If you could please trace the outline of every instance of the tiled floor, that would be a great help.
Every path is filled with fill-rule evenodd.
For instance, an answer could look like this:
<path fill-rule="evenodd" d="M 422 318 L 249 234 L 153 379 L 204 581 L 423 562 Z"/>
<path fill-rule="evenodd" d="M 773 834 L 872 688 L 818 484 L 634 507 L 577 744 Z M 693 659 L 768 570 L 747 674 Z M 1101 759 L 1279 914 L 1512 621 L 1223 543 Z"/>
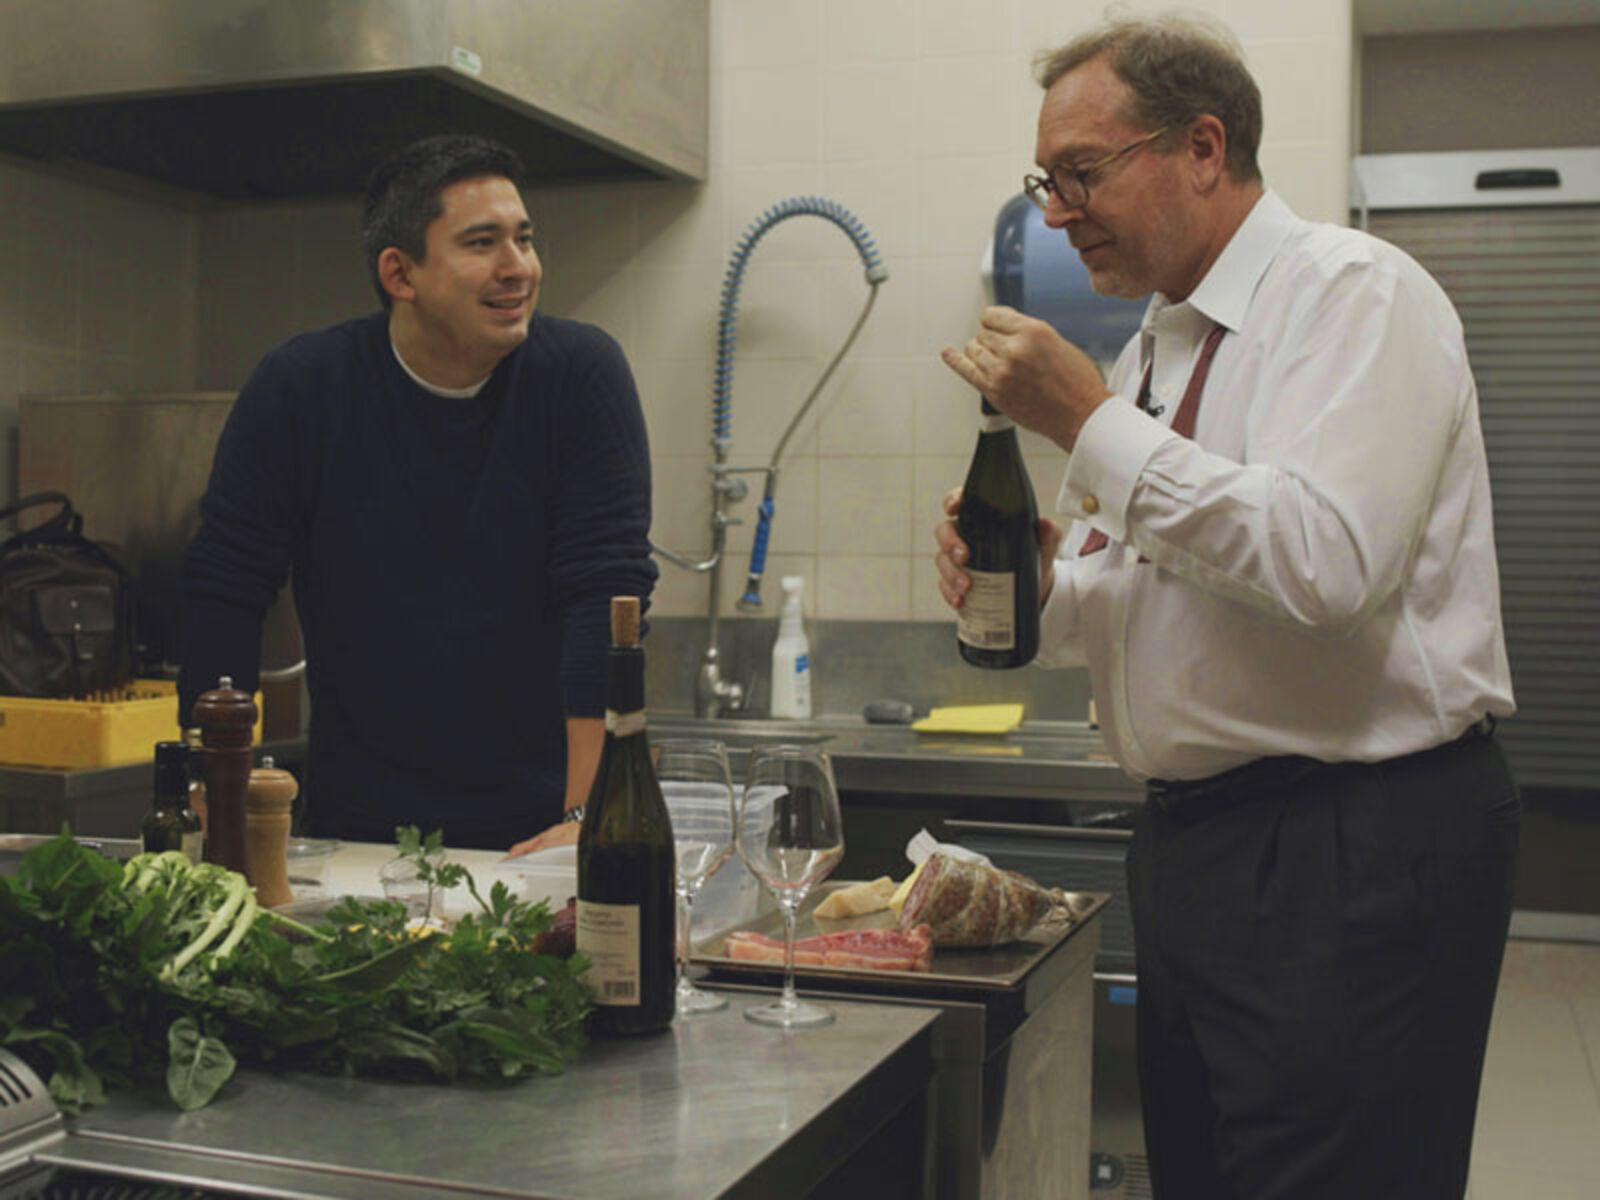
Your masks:
<path fill-rule="evenodd" d="M 1600 1195 L 1600 945 L 1513 940 L 1508 946 L 1493 1020 L 1477 1120 L 1468 1200 L 1593 1200 Z"/>

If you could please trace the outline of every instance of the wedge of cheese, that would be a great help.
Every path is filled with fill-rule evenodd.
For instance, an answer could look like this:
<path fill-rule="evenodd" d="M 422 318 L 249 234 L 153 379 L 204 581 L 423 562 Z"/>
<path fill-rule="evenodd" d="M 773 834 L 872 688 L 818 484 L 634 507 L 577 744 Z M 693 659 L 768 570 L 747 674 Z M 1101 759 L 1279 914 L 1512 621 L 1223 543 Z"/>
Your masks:
<path fill-rule="evenodd" d="M 897 889 L 891 877 L 884 876 L 872 881 L 855 884 L 830 894 L 815 910 L 815 916 L 826 919 L 833 919 L 864 915 L 884 910 L 889 907 L 890 899 Z"/>
<path fill-rule="evenodd" d="M 895 890 L 888 903 L 888 907 L 898 916 L 912 887 L 925 864 L 925 859 L 923 864 L 919 864 L 912 872 Z"/>

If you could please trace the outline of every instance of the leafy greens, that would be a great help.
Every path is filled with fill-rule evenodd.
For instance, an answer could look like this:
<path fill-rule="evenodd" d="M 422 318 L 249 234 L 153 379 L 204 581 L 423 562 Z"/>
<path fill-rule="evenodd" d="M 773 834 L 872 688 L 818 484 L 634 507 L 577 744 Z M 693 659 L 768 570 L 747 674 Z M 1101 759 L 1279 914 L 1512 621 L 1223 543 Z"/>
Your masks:
<path fill-rule="evenodd" d="M 315 928 L 257 906 L 244 877 L 210 864 L 192 865 L 180 854 L 141 855 L 120 866 L 64 834 L 28 852 L 15 879 L 0 879 L 0 1041 L 46 1078 L 56 1103 L 69 1114 L 103 1101 L 106 1088 L 163 1082 L 172 1099 L 186 1110 L 208 1104 L 241 1062 L 325 1071 L 439 1079 L 509 1079 L 532 1072 L 558 1074 L 584 1044 L 582 1025 L 590 1005 L 581 956 L 544 953 L 553 918 L 544 902 L 529 905 L 497 881 L 485 899 L 463 866 L 443 862 L 438 832 L 423 839 L 415 827 L 397 830 L 398 845 L 432 889 L 465 884 L 479 907 L 446 933 L 410 929 L 400 903 L 345 898 Z"/>

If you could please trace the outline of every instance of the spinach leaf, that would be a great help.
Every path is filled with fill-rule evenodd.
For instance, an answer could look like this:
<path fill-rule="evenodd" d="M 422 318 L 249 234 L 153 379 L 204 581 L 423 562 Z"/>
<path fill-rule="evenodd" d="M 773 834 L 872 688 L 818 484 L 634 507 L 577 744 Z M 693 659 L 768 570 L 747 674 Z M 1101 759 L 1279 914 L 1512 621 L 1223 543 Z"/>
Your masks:
<path fill-rule="evenodd" d="M 429 950 L 432 938 L 419 936 L 412 938 L 365 961 L 319 976 L 315 982 L 334 985 L 356 992 L 371 992 L 380 990 L 399 980 L 418 957 Z"/>
<path fill-rule="evenodd" d="M 77 1113 L 85 1107 L 103 1102 L 105 1094 L 102 1079 L 87 1063 L 82 1047 L 76 1040 L 60 1032 L 38 1028 L 12 1031 L 4 1040 L 5 1045 L 27 1058 L 25 1047 L 30 1043 L 49 1053 L 55 1066 L 49 1073 L 47 1085 L 54 1099 L 68 1113 Z"/>
<path fill-rule="evenodd" d="M 168 1032 L 169 1060 L 167 1079 L 168 1092 L 179 1106 L 187 1111 L 205 1106 L 235 1071 L 235 1059 L 223 1042 L 204 1035 L 195 1021 L 188 1016 L 174 1021 Z"/>

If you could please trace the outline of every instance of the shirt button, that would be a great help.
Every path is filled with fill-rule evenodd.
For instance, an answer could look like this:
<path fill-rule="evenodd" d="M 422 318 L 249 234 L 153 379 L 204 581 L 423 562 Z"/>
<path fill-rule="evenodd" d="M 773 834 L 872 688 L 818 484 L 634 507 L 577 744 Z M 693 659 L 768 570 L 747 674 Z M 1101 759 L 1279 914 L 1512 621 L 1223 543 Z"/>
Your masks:
<path fill-rule="evenodd" d="M 1083 497 L 1082 504 L 1082 509 L 1088 515 L 1092 516 L 1098 513 L 1100 506 L 1097 497 L 1092 494 L 1087 494 Z"/>

